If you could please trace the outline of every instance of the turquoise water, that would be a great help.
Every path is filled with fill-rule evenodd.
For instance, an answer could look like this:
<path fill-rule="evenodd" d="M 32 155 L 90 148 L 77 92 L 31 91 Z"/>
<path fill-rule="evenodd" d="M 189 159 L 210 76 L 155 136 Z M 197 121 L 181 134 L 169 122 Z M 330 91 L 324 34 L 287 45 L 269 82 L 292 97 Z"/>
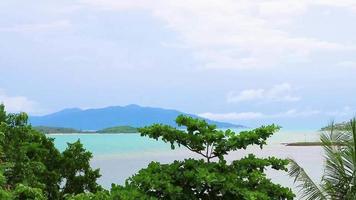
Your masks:
<path fill-rule="evenodd" d="M 170 146 L 161 141 L 157 141 L 146 137 L 142 137 L 138 134 L 52 134 L 47 136 L 55 139 L 55 146 L 62 152 L 67 146 L 67 142 L 72 143 L 78 140 L 80 140 L 84 147 L 95 155 L 97 156 L 108 155 L 114 155 L 131 153 L 136 152 L 149 152 L 164 151 L 170 149 Z"/>
<path fill-rule="evenodd" d="M 112 183 L 123 184 L 125 180 L 143 168 L 147 167 L 150 162 L 155 161 L 163 163 L 170 163 L 176 160 L 181 160 L 190 157 L 201 158 L 183 148 L 173 150 L 169 149 L 171 145 L 145 137 L 142 137 L 138 134 L 55 134 L 47 136 L 55 139 L 55 146 L 62 151 L 66 148 L 68 142 L 74 142 L 80 139 L 86 149 L 93 153 L 94 157 L 91 161 L 92 168 L 100 168 L 100 172 L 103 176 L 97 181 L 105 188 L 110 188 Z M 283 130 L 273 135 L 268 141 L 268 145 L 263 148 L 263 150 L 256 146 L 252 146 L 246 150 L 240 150 L 229 154 L 226 158 L 229 161 L 236 160 L 249 153 L 253 153 L 259 157 L 275 156 L 281 158 L 294 158 L 309 173 L 314 180 L 320 180 L 323 162 L 322 149 L 319 147 L 293 147 L 281 145 L 281 143 L 289 142 L 308 141 L 317 141 L 320 133 L 315 131 L 287 131 Z M 276 172 L 272 170 L 268 172 L 269 177 L 274 181 L 288 187 L 292 188 L 296 191 L 295 185 L 285 172 Z"/>
<path fill-rule="evenodd" d="M 83 144 L 86 149 L 90 151 L 95 155 L 113 155 L 134 153 L 141 152 L 159 152 L 166 151 L 170 149 L 170 145 L 158 140 L 151 139 L 147 137 L 143 137 L 138 134 L 96 134 L 52 134 L 47 136 L 55 139 L 55 145 L 61 152 L 67 147 L 67 143 L 70 142 L 71 143 L 80 140 Z M 267 140 L 269 144 L 277 144 L 287 142 L 292 142 L 317 141 L 319 137 L 319 133 L 314 131 L 280 131 Z"/>

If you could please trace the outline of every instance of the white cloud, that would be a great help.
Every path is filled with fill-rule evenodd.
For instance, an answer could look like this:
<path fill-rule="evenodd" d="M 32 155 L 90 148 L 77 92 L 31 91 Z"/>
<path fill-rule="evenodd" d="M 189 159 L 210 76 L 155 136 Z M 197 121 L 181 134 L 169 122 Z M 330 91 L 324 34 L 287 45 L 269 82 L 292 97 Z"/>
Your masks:
<path fill-rule="evenodd" d="M 318 110 L 313 110 L 309 109 L 300 111 L 296 109 L 291 109 L 287 111 L 282 113 L 278 113 L 273 115 L 267 116 L 270 117 L 274 118 L 285 117 L 305 117 L 317 115 L 322 113 L 322 111 Z"/>
<path fill-rule="evenodd" d="M 271 88 L 267 89 L 250 89 L 244 90 L 238 93 L 232 92 L 230 92 L 227 96 L 227 102 L 232 103 L 246 101 L 251 101 L 258 100 L 263 101 L 284 102 L 293 102 L 298 101 L 302 98 L 293 94 L 295 92 L 295 88 L 294 88 L 288 83 L 283 83 L 281 84 L 275 85 Z"/>
<path fill-rule="evenodd" d="M 202 113 L 198 115 L 200 116 L 208 119 L 215 120 L 229 121 L 244 120 L 255 119 L 264 117 L 264 114 L 263 114 L 259 112 L 249 112 L 233 113 L 235 112 L 229 113 L 212 113 L 208 112 L 206 113 Z"/>
<path fill-rule="evenodd" d="M 290 117 L 288 118 L 299 117 L 305 117 L 317 115 L 322 114 L 322 112 L 318 110 L 304 110 L 300 111 L 296 109 L 291 109 L 284 112 L 268 114 L 259 112 L 244 112 L 236 113 L 238 112 L 222 113 L 209 113 L 211 112 L 203 113 L 199 114 L 199 116 L 213 120 L 229 121 L 246 120 L 260 119 L 273 118 L 283 118 Z"/>
<path fill-rule="evenodd" d="M 345 117 L 349 118 L 355 116 L 355 109 L 348 106 L 346 106 L 338 110 L 330 111 L 325 111 L 313 109 L 307 109 L 303 110 L 291 109 L 284 112 L 274 113 L 249 112 L 240 112 L 218 113 L 213 113 L 209 112 L 198 114 L 200 116 L 208 119 L 235 122 L 239 120 L 248 120 L 267 119 L 290 118 L 302 117 L 323 116 L 327 116 L 332 118 L 339 117 L 345 118 Z"/>
<path fill-rule="evenodd" d="M 349 106 L 345 106 L 345 107 L 339 110 L 330 111 L 326 112 L 326 115 L 333 117 L 338 116 L 347 116 L 352 117 L 350 116 L 354 117 L 356 114 L 355 110 L 353 109 Z"/>
<path fill-rule="evenodd" d="M 338 1 L 332 0 L 303 0 L 306 2 L 310 4 L 311 5 L 318 5 L 325 6 L 338 7 L 350 9 L 356 12 L 356 1 L 352 0 L 336 0 Z"/>
<path fill-rule="evenodd" d="M 54 21 L 46 23 L 40 23 L 24 24 L 20 24 L 14 25 L 10 27 L 6 27 L 0 28 L 0 32 L 17 32 L 22 33 L 35 32 L 39 32 L 56 31 L 63 30 L 68 28 L 71 27 L 71 23 L 67 20 L 57 20 L 59 21 Z"/>
<path fill-rule="evenodd" d="M 351 69 L 356 69 L 356 61 L 342 61 L 344 62 L 337 63 L 337 67 L 338 66 Z"/>
<path fill-rule="evenodd" d="M 292 23 L 295 18 L 301 15 L 314 6 L 323 6 L 348 8 L 356 8 L 355 3 L 347 0 L 334 2 L 331 0 L 281 0 L 259 1 L 231 0 L 197 0 L 188 2 L 176 0 L 143 0 L 129 1 L 107 0 L 82 0 L 81 2 L 87 4 L 103 9 L 112 9 L 120 11 L 131 9 L 137 9 L 150 12 L 154 16 L 166 23 L 168 28 L 180 33 L 181 39 L 184 46 L 189 46 L 192 50 L 197 59 L 201 60 L 204 64 L 204 68 L 220 68 L 246 69 L 275 66 L 276 64 L 305 61 L 312 52 L 327 51 L 353 50 L 356 48 L 346 45 L 310 37 L 290 35 L 284 25 Z"/>
<path fill-rule="evenodd" d="M 4 90 L 0 89 L 0 103 L 3 103 L 7 112 L 16 112 L 14 113 L 20 112 L 37 113 L 38 111 L 38 109 L 36 109 L 37 105 L 37 103 L 31 100 L 26 97 L 22 96 L 10 96 L 6 94 Z"/>

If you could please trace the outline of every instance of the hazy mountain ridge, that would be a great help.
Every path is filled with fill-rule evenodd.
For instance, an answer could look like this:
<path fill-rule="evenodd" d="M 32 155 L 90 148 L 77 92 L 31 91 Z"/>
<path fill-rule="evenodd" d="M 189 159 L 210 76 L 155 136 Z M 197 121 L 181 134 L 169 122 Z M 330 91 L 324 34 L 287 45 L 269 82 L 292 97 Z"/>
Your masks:
<path fill-rule="evenodd" d="M 86 131 L 70 128 L 57 127 L 41 126 L 33 126 L 34 129 L 42 133 L 47 134 L 68 134 L 87 133 L 102 133 L 100 134 L 107 133 L 138 133 L 138 129 L 134 127 L 128 126 L 120 126 L 110 127 L 94 131 Z"/>
<path fill-rule="evenodd" d="M 72 128 L 80 130 L 97 130 L 115 126 L 124 126 L 141 127 L 153 124 L 154 123 L 160 123 L 175 126 L 175 118 L 182 113 L 193 117 L 202 118 L 196 115 L 190 114 L 171 109 L 167 109 L 151 107 L 144 107 L 132 104 L 125 106 L 115 106 L 93 109 L 84 109 L 75 108 L 65 109 L 61 111 L 42 116 L 31 116 L 30 121 L 33 126 L 42 126 L 61 127 Z M 245 126 L 205 119 L 207 122 L 215 124 L 220 128 L 242 128 Z"/>

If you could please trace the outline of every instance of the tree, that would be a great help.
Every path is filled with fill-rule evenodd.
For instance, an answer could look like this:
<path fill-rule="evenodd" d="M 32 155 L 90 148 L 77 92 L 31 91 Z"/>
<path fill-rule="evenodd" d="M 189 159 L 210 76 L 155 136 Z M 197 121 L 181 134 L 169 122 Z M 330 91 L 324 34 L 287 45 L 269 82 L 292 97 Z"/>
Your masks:
<path fill-rule="evenodd" d="M 136 189 L 134 188 L 125 187 L 117 185 L 112 184 L 111 190 L 109 191 L 105 191 L 105 190 L 97 192 L 98 193 L 82 193 L 75 195 L 68 195 L 65 200 L 139 200 L 157 200 L 157 198 L 147 196 Z"/>
<path fill-rule="evenodd" d="M 0 199 L 5 200 L 11 200 L 12 198 L 11 192 L 6 189 L 6 178 L 3 173 L 4 173 L 4 168 L 5 164 L 1 159 L 3 156 L 3 152 L 2 147 L 0 144 Z M 0 133 L 0 138 L 1 144 L 4 139 L 4 135 L 1 131 Z M 1 116 L 0 115 L 0 120 L 1 120 Z M 1 111 L 0 113 L 1 115 Z M 1 121 L 0 122 L 1 124 Z"/>
<path fill-rule="evenodd" d="M 20 184 L 43 190 L 46 196 L 51 199 L 57 199 L 59 194 L 59 190 L 60 176 L 58 168 L 60 159 L 60 152 L 54 147 L 53 140 L 48 138 L 44 135 L 32 129 L 32 128 L 28 123 L 28 117 L 25 113 L 13 114 L 7 114 L 3 105 L 0 105 L 0 131 L 3 136 L 0 142 L 3 152 L 1 159 L 4 163 L 2 165 L 6 179 L 6 186 L 10 189 L 15 189 L 19 183 Z"/>
<path fill-rule="evenodd" d="M 62 164 L 61 173 L 63 178 L 65 182 L 61 193 L 68 194 L 77 194 L 87 192 L 96 192 L 101 189 L 99 185 L 95 182 L 100 176 L 99 169 L 93 170 L 91 167 L 89 162 L 92 157 L 92 154 L 84 149 L 82 145 L 79 140 L 73 143 L 68 143 L 68 148 L 62 153 L 63 157 L 61 162 Z"/>
<path fill-rule="evenodd" d="M 109 192 L 105 191 L 99 191 L 101 192 L 93 193 L 81 193 L 74 195 L 67 195 L 65 199 L 66 200 L 106 200 L 113 199 L 112 197 L 111 199 Z"/>
<path fill-rule="evenodd" d="M 37 188 L 33 188 L 22 184 L 18 184 L 14 190 L 13 193 L 13 197 L 11 198 L 18 200 L 45 200 L 47 199 L 43 193 L 41 189 Z"/>
<path fill-rule="evenodd" d="M 272 183 L 265 175 L 264 170 L 268 167 L 278 170 L 287 170 L 286 166 L 289 161 L 270 157 L 265 159 L 257 158 L 251 154 L 242 159 L 234 161 L 228 165 L 224 157 L 228 152 L 246 148 L 250 145 L 259 145 L 261 148 L 266 143 L 266 139 L 280 128 L 275 125 L 264 126 L 250 131 L 243 131 L 237 134 L 230 130 L 223 131 L 217 129 L 215 125 L 208 124 L 203 120 L 181 115 L 176 120 L 179 127 L 186 126 L 186 131 L 165 125 L 157 124 L 139 129 L 142 136 L 147 136 L 156 140 L 160 139 L 171 144 L 171 148 L 174 149 L 176 145 L 185 147 L 191 151 L 201 155 L 204 159 L 197 160 L 193 159 L 187 159 L 183 161 L 175 161 L 170 164 L 161 164 L 157 162 L 153 162 L 145 169 L 140 170 L 137 174 L 129 178 L 125 184 L 125 188 L 133 188 L 148 196 L 159 199 L 244 199 L 248 200 L 255 199 L 261 200 L 276 199 L 293 199 L 294 195 L 289 188 L 285 188 L 277 184 Z"/>
<path fill-rule="evenodd" d="M 62 199 L 68 194 L 75 194 L 83 192 L 97 192 L 100 188 L 96 182 L 97 178 L 100 177 L 99 170 L 92 170 L 89 162 L 92 156 L 91 152 L 87 152 L 79 141 L 72 144 L 68 144 L 68 148 L 61 154 L 54 146 L 54 140 L 35 130 L 28 123 L 28 117 L 26 113 L 11 114 L 6 114 L 4 105 L 0 104 L 0 199 L 12 198 L 19 199 L 46 199 L 55 200 Z"/>
<path fill-rule="evenodd" d="M 297 162 L 291 159 L 290 160 L 291 165 L 289 173 L 298 183 L 302 197 L 309 200 L 318 200 L 335 199 L 354 200 L 356 197 L 356 125 L 356 119 L 354 118 L 347 124 L 347 128 L 343 130 L 335 130 L 333 124 L 330 127 L 329 132 L 321 134 L 320 138 L 325 154 L 324 173 L 320 184 L 314 182 Z"/>
<path fill-rule="evenodd" d="M 4 174 L 4 171 L 7 170 L 7 171 L 12 170 L 14 166 L 13 162 L 8 163 L 10 159 L 4 154 L 4 144 L 6 149 L 10 147 L 6 145 L 8 141 L 5 141 L 5 133 L 7 133 L 7 129 L 5 129 L 7 120 L 9 116 L 6 115 L 3 105 L 0 105 L 0 161 L 0 199 L 5 200 L 23 199 L 30 200 L 45 200 L 45 197 L 41 189 L 37 188 L 33 188 L 22 184 L 17 184 L 14 186 L 8 183 L 7 178 Z M 14 117 L 9 119 L 19 119 L 16 124 L 21 124 L 21 118 L 25 120 L 25 116 L 19 116 L 19 118 Z M 13 190 L 10 188 L 13 187 Z"/>

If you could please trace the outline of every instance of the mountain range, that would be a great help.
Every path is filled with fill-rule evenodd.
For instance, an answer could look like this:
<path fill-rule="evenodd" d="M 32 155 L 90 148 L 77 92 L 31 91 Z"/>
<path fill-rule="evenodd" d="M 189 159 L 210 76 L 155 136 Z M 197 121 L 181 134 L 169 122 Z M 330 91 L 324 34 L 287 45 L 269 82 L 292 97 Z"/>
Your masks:
<path fill-rule="evenodd" d="M 118 126 L 124 126 L 141 127 L 157 123 L 168 124 L 166 125 L 176 126 L 175 119 L 178 115 L 183 114 L 198 118 L 205 119 L 195 115 L 186 113 L 176 110 L 151 107 L 145 107 L 133 104 L 125 106 L 114 106 L 102 108 L 90 109 L 84 109 L 74 108 L 66 109 L 50 114 L 42 116 L 30 116 L 30 121 L 33 126 L 38 126 L 61 127 L 72 128 L 80 130 L 97 130 L 109 127 Z M 204 119 L 209 123 L 215 124 L 220 128 L 243 128 L 245 126 L 222 122 Z"/>

